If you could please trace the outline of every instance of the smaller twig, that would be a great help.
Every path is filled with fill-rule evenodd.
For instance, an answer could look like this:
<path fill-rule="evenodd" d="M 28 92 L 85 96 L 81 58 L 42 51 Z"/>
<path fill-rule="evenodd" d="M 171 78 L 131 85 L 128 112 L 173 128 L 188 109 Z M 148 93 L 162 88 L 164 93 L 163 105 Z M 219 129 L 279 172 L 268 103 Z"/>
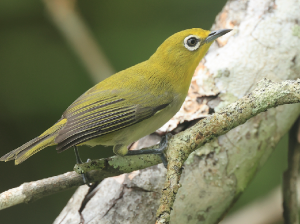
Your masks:
<path fill-rule="evenodd" d="M 18 187 L 11 189 L 0 194 L 0 210 L 22 203 L 27 203 L 35 201 L 43 197 L 72 188 L 73 187 L 80 186 L 82 183 L 83 185 L 81 176 L 74 172 L 68 172 L 61 175 L 48 178 L 23 184 Z"/>
<path fill-rule="evenodd" d="M 64 36 L 69 44 L 70 44 L 83 63 L 86 67 L 90 74 L 93 81 L 97 83 L 108 77 L 113 74 L 114 74 L 114 70 L 108 61 L 97 43 L 81 17 L 75 8 L 75 0 L 42 0 L 45 4 L 47 10 L 52 18 L 53 22 Z"/>
<path fill-rule="evenodd" d="M 283 207 L 284 209 L 283 216 L 286 224 L 298 224 L 299 222 L 298 212 L 297 189 L 297 179 L 299 166 L 300 156 L 299 130 L 300 120 L 299 117 L 290 130 L 289 135 L 288 159 L 288 169 L 284 172 L 283 177 L 283 185 L 282 189 L 283 193 Z"/>
<path fill-rule="evenodd" d="M 95 170 L 101 171 L 105 177 L 114 176 L 125 173 L 128 173 L 133 171 L 142 169 L 159 164 L 161 160 L 159 155 L 149 154 L 143 154 L 145 155 L 123 156 L 125 157 L 119 156 L 113 156 L 109 158 L 105 158 L 91 161 L 84 163 L 75 165 L 74 170 L 79 174 L 87 173 L 87 172 Z M 159 144 L 153 146 L 145 148 L 146 150 L 160 147 Z"/>
<path fill-rule="evenodd" d="M 22 203 L 27 203 L 32 202 L 44 197 L 75 187 L 77 187 L 84 184 L 81 176 L 74 172 L 67 172 L 67 173 L 60 175 L 40 180 L 22 184 L 18 187 L 11 189 L 0 194 L 0 210 Z M 131 172 L 135 170 L 147 168 L 147 167 L 161 163 L 161 158 L 157 155 L 139 155 L 137 156 L 131 156 L 125 157 L 115 156 L 108 158 L 92 161 L 82 164 L 77 164 L 74 169 L 79 173 L 86 172 L 90 170 L 97 169 L 88 173 L 88 177 L 91 182 L 101 181 L 105 178 Z"/>

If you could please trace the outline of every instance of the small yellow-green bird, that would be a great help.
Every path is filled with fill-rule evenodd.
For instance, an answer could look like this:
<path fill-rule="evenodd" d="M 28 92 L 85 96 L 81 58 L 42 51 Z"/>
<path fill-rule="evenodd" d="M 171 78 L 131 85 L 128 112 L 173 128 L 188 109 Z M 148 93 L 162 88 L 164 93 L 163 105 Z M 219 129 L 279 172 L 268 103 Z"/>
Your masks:
<path fill-rule="evenodd" d="M 163 42 L 149 59 L 125 70 L 119 72 L 99 83 L 87 91 L 71 104 L 56 123 L 42 134 L 16 149 L 1 157 L 0 161 L 7 161 L 15 159 L 15 165 L 19 164 L 46 147 L 54 145 L 59 153 L 74 146 L 77 162 L 81 162 L 78 158 L 77 146 L 84 145 L 94 146 L 99 145 L 114 145 L 113 152 L 120 156 L 147 153 L 163 154 L 163 149 L 146 151 L 140 150 L 128 151 L 128 145 L 142 137 L 155 131 L 170 119 L 180 108 L 186 97 L 194 71 L 214 40 L 230 31 L 230 28 L 212 32 L 196 28 L 176 33 Z"/>

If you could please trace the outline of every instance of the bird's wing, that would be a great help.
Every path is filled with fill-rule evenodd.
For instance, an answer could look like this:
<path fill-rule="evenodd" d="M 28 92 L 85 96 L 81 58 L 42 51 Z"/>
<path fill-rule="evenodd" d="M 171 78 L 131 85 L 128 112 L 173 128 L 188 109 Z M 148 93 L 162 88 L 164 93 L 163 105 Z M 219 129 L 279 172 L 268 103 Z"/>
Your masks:
<path fill-rule="evenodd" d="M 57 144 L 57 150 L 62 151 L 96 137 L 110 133 L 135 124 L 152 116 L 157 112 L 163 109 L 173 101 L 165 97 L 145 95 L 141 94 L 135 94 L 131 93 L 130 96 L 122 94 L 113 94 L 112 91 L 104 91 L 102 92 L 93 92 L 89 94 L 84 94 L 69 107 L 63 115 L 63 117 L 67 119 L 65 126 L 60 130 L 55 140 Z"/>

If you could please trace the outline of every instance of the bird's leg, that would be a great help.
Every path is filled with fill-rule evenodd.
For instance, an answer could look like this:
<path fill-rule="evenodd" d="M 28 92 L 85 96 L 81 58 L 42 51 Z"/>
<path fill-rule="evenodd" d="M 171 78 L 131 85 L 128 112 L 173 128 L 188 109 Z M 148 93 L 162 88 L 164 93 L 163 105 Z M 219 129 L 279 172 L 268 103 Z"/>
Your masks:
<path fill-rule="evenodd" d="M 164 154 L 164 150 L 167 148 L 169 139 L 172 137 L 172 134 L 169 133 L 164 136 L 163 137 L 160 143 L 160 144 L 159 148 L 153 149 L 149 149 L 133 150 L 129 150 L 126 155 L 133 155 L 150 154 L 158 154 L 160 157 L 166 169 L 168 164 L 168 163 L 166 158 Z"/>
<path fill-rule="evenodd" d="M 78 164 L 82 164 L 83 163 L 80 157 L 77 146 L 74 146 L 74 150 L 76 159 L 76 163 Z M 86 175 L 87 174 L 81 174 L 84 184 L 85 184 L 90 187 L 91 187 L 91 185 Z M 89 159 L 88 160 L 89 162 Z"/>

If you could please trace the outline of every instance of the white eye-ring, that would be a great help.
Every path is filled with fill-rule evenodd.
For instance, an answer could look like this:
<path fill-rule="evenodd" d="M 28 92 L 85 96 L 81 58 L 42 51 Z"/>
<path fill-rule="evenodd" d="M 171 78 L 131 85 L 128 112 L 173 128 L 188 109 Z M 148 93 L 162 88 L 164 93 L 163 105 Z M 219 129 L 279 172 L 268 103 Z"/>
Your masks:
<path fill-rule="evenodd" d="M 199 37 L 198 37 L 194 35 L 191 35 L 187 36 L 184 40 L 184 46 L 190 51 L 194 51 L 198 49 L 200 45 L 200 41 Z"/>

